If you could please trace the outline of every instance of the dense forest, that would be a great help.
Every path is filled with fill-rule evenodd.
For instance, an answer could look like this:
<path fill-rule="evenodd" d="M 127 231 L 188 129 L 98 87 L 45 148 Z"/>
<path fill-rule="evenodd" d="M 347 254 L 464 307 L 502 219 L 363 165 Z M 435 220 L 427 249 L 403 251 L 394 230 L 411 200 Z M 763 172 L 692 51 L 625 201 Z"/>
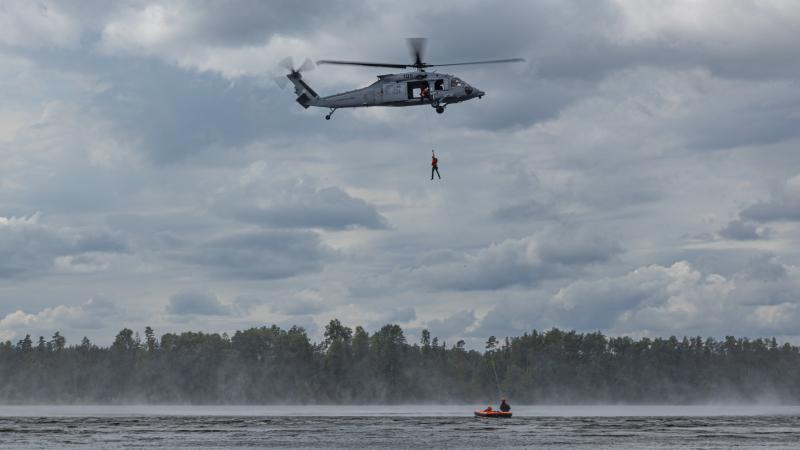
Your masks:
<path fill-rule="evenodd" d="M 371 335 L 361 327 L 350 329 L 334 319 L 326 326 L 323 342 L 313 343 L 302 328 L 261 327 L 236 332 L 233 336 L 195 332 L 157 336 L 149 326 L 142 339 L 130 329 L 121 330 L 110 347 L 98 347 L 85 338 L 78 345 L 68 345 L 58 331 L 51 339 L 26 337 L 15 344 L 9 341 L 0 344 L 0 403 L 116 403 L 135 402 L 211 404 L 216 403 L 457 403 L 495 401 L 501 392 L 516 404 L 614 402 L 645 403 L 696 403 L 714 401 L 763 401 L 793 403 L 800 401 L 800 348 L 787 344 L 779 345 L 775 339 L 650 338 L 607 337 L 600 333 L 580 333 L 556 329 L 500 340 L 490 337 L 483 352 L 465 349 L 463 340 L 449 347 L 423 330 L 420 343 L 410 344 L 399 325 L 387 325 Z"/>

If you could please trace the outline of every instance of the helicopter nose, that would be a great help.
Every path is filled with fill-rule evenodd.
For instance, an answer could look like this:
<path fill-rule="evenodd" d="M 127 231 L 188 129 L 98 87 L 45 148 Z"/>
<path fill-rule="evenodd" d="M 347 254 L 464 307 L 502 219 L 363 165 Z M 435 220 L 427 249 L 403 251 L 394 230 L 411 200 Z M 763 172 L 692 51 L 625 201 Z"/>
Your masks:
<path fill-rule="evenodd" d="M 465 93 L 471 98 L 477 97 L 480 98 L 484 95 L 485 95 L 485 92 L 479 89 L 473 87 L 469 87 L 465 89 Z"/>

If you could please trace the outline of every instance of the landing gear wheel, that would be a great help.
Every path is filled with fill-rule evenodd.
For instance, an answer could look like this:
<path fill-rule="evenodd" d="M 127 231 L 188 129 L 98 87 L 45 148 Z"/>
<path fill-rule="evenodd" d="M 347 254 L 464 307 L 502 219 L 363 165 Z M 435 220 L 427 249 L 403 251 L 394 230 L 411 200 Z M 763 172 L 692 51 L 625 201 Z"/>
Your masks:
<path fill-rule="evenodd" d="M 436 108 L 436 112 L 440 114 L 444 113 L 445 109 L 445 108 L 441 106 L 437 106 Z"/>
<path fill-rule="evenodd" d="M 329 114 L 325 116 L 326 121 L 327 120 L 330 120 L 331 119 L 331 115 Z"/>

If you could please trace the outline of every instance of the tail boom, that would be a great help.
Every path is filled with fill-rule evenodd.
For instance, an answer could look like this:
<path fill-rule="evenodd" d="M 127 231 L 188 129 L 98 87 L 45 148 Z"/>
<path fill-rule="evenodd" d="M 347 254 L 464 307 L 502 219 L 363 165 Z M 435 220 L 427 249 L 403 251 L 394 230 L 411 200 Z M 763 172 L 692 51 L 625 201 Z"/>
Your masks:
<path fill-rule="evenodd" d="M 308 107 L 317 105 L 319 100 L 319 96 L 307 83 L 302 80 L 302 75 L 298 72 L 294 72 L 287 75 L 287 78 L 291 81 L 294 86 L 296 95 L 298 96 L 296 100 L 300 105 L 307 109 Z"/>

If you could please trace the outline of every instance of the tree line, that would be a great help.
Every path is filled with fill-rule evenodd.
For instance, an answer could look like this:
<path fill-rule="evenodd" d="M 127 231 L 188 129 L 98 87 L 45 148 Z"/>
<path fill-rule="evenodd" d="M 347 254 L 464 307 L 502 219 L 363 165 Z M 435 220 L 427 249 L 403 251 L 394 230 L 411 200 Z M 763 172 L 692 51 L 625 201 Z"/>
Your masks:
<path fill-rule="evenodd" d="M 99 347 L 86 338 L 71 346 L 60 333 L 33 341 L 29 335 L 15 343 L 8 341 L 0 343 L 0 403 L 123 403 L 132 402 L 208 404 L 325 403 L 494 403 L 501 394 L 517 404 L 554 403 L 695 403 L 715 401 L 771 401 L 795 403 L 800 400 L 800 348 L 786 343 L 780 344 L 774 339 L 677 337 L 636 339 L 553 329 L 500 340 L 490 336 L 483 351 L 466 350 L 463 340 L 449 347 L 423 329 L 419 343 L 409 343 L 399 325 L 387 325 L 371 335 L 361 327 L 349 328 L 334 319 L 326 326 L 322 342 L 312 342 L 303 328 L 262 327 L 236 331 L 233 335 L 197 332 L 169 333 L 158 338 L 152 328 L 146 327 L 143 338 L 128 328 L 119 331 L 110 347 Z"/>

